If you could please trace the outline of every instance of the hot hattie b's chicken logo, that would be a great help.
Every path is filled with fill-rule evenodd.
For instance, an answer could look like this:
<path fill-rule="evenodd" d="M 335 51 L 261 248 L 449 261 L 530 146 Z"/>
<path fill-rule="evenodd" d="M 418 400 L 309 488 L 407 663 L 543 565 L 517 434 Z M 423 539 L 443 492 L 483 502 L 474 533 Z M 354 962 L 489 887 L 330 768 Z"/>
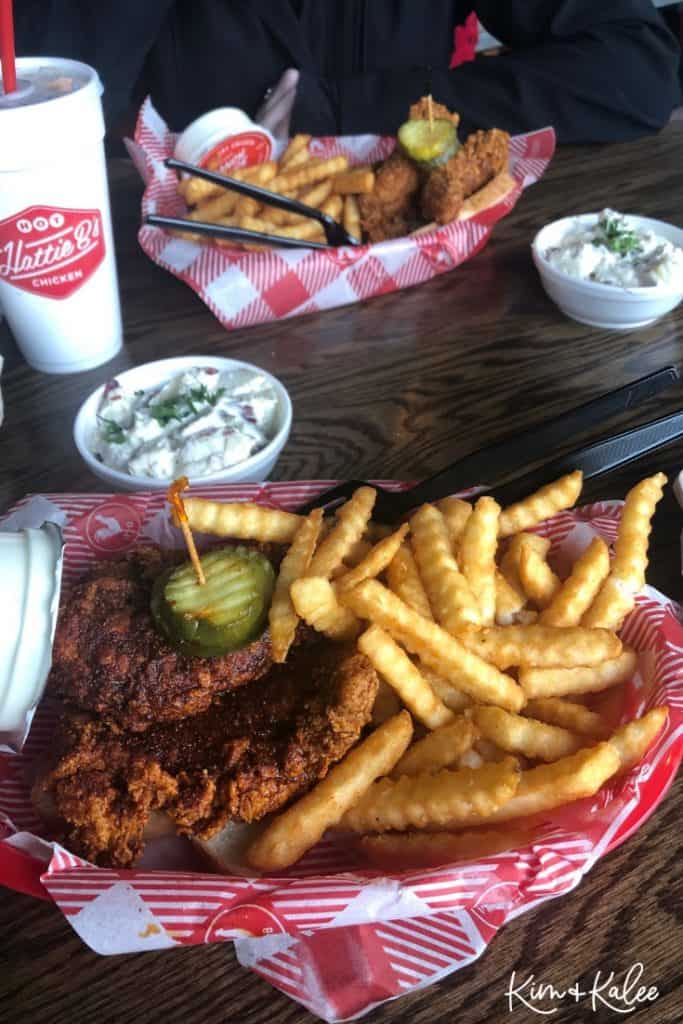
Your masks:
<path fill-rule="evenodd" d="M 0 222 L 0 279 L 30 293 L 53 299 L 65 299 L 79 289 L 91 276 L 104 259 L 105 245 L 100 211 L 33 206 Z"/>

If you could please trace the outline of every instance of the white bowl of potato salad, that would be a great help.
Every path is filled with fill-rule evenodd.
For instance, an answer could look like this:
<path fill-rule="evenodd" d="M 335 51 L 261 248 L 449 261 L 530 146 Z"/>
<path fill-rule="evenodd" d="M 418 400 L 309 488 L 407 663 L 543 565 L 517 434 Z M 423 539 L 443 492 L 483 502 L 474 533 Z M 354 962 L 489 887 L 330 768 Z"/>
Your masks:
<path fill-rule="evenodd" d="M 94 474 L 118 489 L 139 490 L 164 489 L 178 476 L 186 476 L 194 483 L 260 482 L 268 477 L 286 442 L 291 428 L 292 408 L 288 392 L 276 377 L 251 364 L 227 358 L 190 356 L 156 361 L 133 368 L 106 382 L 88 397 L 79 410 L 74 425 L 74 439 L 81 456 Z"/>
<path fill-rule="evenodd" d="M 588 325 L 611 329 L 630 329 L 648 325 L 675 308 L 683 298 L 683 229 L 661 221 L 606 209 L 601 212 L 569 217 L 550 223 L 537 234 L 532 244 L 532 255 L 546 293 L 567 316 Z"/>

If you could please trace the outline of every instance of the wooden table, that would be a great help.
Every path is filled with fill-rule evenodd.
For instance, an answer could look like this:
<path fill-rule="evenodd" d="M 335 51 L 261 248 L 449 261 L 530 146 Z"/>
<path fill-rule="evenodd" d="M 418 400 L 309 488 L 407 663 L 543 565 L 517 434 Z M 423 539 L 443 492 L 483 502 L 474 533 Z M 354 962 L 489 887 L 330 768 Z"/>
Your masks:
<path fill-rule="evenodd" d="M 108 375 L 147 360 L 188 353 L 229 355 L 253 361 L 280 376 L 291 392 L 295 408 L 293 434 L 273 476 L 280 479 L 327 477 L 423 477 L 480 445 L 544 419 L 666 364 L 682 362 L 683 307 L 649 328 L 628 333 L 599 331 L 564 319 L 544 295 L 530 259 L 529 244 L 536 230 L 551 218 L 610 205 L 680 223 L 683 206 L 683 124 L 671 125 L 657 137 L 626 145 L 571 147 L 559 151 L 543 182 L 527 192 L 513 213 L 496 227 L 492 243 L 471 262 L 423 286 L 334 311 L 227 334 L 189 289 L 148 261 L 135 242 L 141 185 L 129 163 L 115 160 L 110 169 L 126 338 L 126 351 L 106 368 L 69 377 L 46 376 L 30 371 L 15 349 L 6 326 L 0 329 L 0 347 L 4 355 L 5 424 L 0 432 L 0 511 L 27 492 L 103 490 L 80 461 L 71 439 L 72 420 L 82 399 Z M 683 1018 L 680 960 L 681 939 L 679 781 L 651 820 L 621 848 L 603 860 L 572 894 L 548 903 L 505 927 L 479 962 L 424 991 L 375 1011 L 367 1020 L 491 1024 L 538 1019 L 522 1008 L 509 1018 L 505 993 L 512 969 L 563 989 L 577 981 L 586 989 L 598 971 L 623 973 L 638 960 L 644 962 L 646 983 L 659 987 L 658 1001 L 642 1006 L 629 1018 L 654 1024 L 675 1024 Z M 0 1018 L 41 1022 L 155 1024 L 160 1020 L 205 1024 L 312 1021 L 310 1014 L 237 965 L 230 944 L 104 959 L 84 947 L 58 912 L 49 905 L 4 890 L 0 906 Z M 679 538 L 683 516 L 668 492 L 656 515 L 650 581 L 675 598 L 681 594 Z M 622 497 L 630 483 L 657 467 L 673 475 L 683 466 L 683 444 L 676 444 L 636 466 L 587 486 L 585 498 Z M 619 1015 L 566 1000 L 552 1019 L 556 1022 L 614 1022 Z M 633 423 L 675 410 L 682 402 L 678 387 L 622 420 Z"/>

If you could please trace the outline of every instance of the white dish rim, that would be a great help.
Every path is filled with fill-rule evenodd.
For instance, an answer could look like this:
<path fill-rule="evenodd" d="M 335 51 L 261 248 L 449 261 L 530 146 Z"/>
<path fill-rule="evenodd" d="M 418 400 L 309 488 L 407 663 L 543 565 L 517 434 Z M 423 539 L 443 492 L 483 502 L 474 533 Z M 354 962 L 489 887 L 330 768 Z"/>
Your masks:
<path fill-rule="evenodd" d="M 548 261 L 541 247 L 541 237 L 544 233 L 565 223 L 576 222 L 590 224 L 596 222 L 601 211 L 569 215 L 556 219 L 543 226 L 536 234 L 531 244 L 532 254 L 539 269 L 558 280 L 576 287 L 590 289 L 596 296 L 601 294 L 607 297 L 622 297 L 626 295 L 645 300 L 656 300 L 683 294 L 683 285 L 673 286 L 663 284 L 629 287 L 606 284 L 573 276 L 552 266 Z M 683 229 L 674 224 L 656 219 L 634 214 L 624 214 L 639 225 L 655 231 L 665 228 L 678 233 L 679 237 L 677 244 L 683 249 Z"/>
<path fill-rule="evenodd" d="M 97 475 L 105 474 L 130 489 L 132 484 L 141 490 L 158 489 L 169 485 L 172 481 L 151 477 L 129 474 L 113 468 L 99 461 L 86 443 L 86 432 L 91 425 L 92 409 L 99 405 L 104 389 L 111 379 L 116 379 L 125 386 L 126 380 L 138 374 L 145 375 L 154 368 L 159 370 L 158 383 L 161 383 L 175 372 L 194 366 L 203 367 L 215 367 L 220 371 L 232 369 L 246 369 L 263 375 L 274 388 L 283 412 L 282 424 L 268 444 L 247 459 L 209 475 L 193 478 L 192 482 L 196 487 L 218 483 L 240 483 L 242 475 L 249 473 L 284 447 L 292 423 L 292 404 L 288 391 L 279 379 L 258 365 L 230 357 L 214 356 L 177 356 L 143 363 L 113 375 L 87 396 L 80 406 L 74 420 L 73 433 L 74 442 L 82 458 Z"/>

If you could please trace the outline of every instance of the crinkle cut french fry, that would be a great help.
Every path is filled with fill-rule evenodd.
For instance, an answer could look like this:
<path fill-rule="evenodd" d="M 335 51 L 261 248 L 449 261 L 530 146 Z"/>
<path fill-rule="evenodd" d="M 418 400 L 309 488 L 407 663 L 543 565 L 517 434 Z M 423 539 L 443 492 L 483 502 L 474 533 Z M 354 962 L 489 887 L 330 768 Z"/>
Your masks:
<path fill-rule="evenodd" d="M 486 818 L 511 800 L 518 786 L 520 774 L 515 758 L 508 758 L 499 763 L 486 764 L 478 769 L 442 770 L 434 774 L 426 773 L 415 776 L 404 775 L 397 779 L 382 779 L 370 786 L 358 803 L 345 814 L 340 826 L 358 832 L 382 832 L 390 830 L 404 831 L 409 828 L 441 827 L 453 828 Z"/>
<path fill-rule="evenodd" d="M 478 603 L 480 611 L 480 620 L 483 625 L 492 625 L 495 618 L 496 601 L 495 582 L 496 564 L 495 563 L 500 507 L 494 499 L 488 496 L 483 496 L 477 500 L 472 513 L 468 517 L 460 539 L 458 564 Z"/>
<path fill-rule="evenodd" d="M 324 237 L 320 224 L 316 220 L 306 219 L 303 223 L 280 226 L 261 218 L 249 216 L 238 217 L 238 226 L 247 230 L 296 239 L 304 241 L 314 241 Z"/>
<path fill-rule="evenodd" d="M 254 218 L 258 215 L 262 205 L 259 201 L 251 197 L 245 196 L 239 196 L 234 212 L 234 215 L 240 220 L 247 217 Z"/>
<path fill-rule="evenodd" d="M 593 796 L 607 780 L 619 770 L 620 760 L 618 752 L 610 742 L 603 742 L 594 746 L 582 749 L 576 753 L 549 764 L 545 764 L 522 772 L 517 792 L 504 806 L 487 816 L 481 816 L 480 821 L 485 822 L 507 821 L 549 810 L 575 800 Z"/>
<path fill-rule="evenodd" d="M 343 211 L 343 200 L 341 196 L 332 194 L 321 206 L 322 212 L 338 221 L 341 219 Z"/>
<path fill-rule="evenodd" d="M 657 504 L 663 496 L 663 488 L 667 481 L 665 473 L 659 473 L 652 477 L 647 478 L 635 485 L 626 497 L 618 530 L 614 558 L 611 571 L 613 576 L 624 584 L 627 590 L 634 594 L 641 590 L 645 583 L 645 573 L 648 562 L 647 557 L 649 535 L 651 531 L 651 521 Z"/>
<path fill-rule="evenodd" d="M 547 697 L 561 697 L 574 694 L 595 693 L 608 689 L 631 679 L 637 668 L 637 656 L 631 649 L 624 649 L 617 657 L 605 660 L 593 666 L 573 667 L 569 668 L 555 667 L 546 668 L 522 667 L 519 673 L 519 682 L 528 698 Z"/>
<path fill-rule="evenodd" d="M 436 502 L 436 506 L 443 516 L 445 520 L 453 551 L 459 542 L 468 519 L 472 512 L 472 507 L 470 503 L 456 497 L 450 496 Z"/>
<path fill-rule="evenodd" d="M 443 516 L 434 505 L 424 504 L 410 519 L 412 546 L 415 559 L 430 605 L 438 622 L 450 633 L 456 633 L 463 625 L 480 622 L 480 612 L 473 594 L 465 578 L 460 572 L 452 554 L 450 540 Z"/>
<path fill-rule="evenodd" d="M 473 710 L 474 721 L 484 737 L 509 753 L 522 755 L 528 758 L 552 762 L 575 752 L 583 745 L 583 740 L 565 729 L 526 717 L 509 713 L 500 708 L 488 707 L 478 707 Z"/>
<path fill-rule="evenodd" d="M 571 702 L 561 698 L 550 697 L 529 700 L 522 713 L 527 716 L 548 724 L 559 726 L 581 736 L 587 736 L 601 738 L 605 731 L 601 716 L 579 703 Z"/>
<path fill-rule="evenodd" d="M 652 709 L 641 718 L 627 723 L 615 731 L 608 741 L 611 746 L 615 749 L 619 757 L 619 772 L 627 771 L 636 765 L 643 757 L 667 721 L 668 709 L 665 705 Z"/>
<path fill-rule="evenodd" d="M 417 662 L 419 670 L 434 691 L 447 707 L 454 711 L 459 712 L 472 705 L 472 699 L 460 689 L 434 672 L 418 658 Z"/>
<path fill-rule="evenodd" d="M 475 741 L 472 748 L 480 755 L 483 763 L 500 762 L 510 755 L 509 753 L 490 740 L 480 735 Z"/>
<path fill-rule="evenodd" d="M 610 574 L 602 585 L 591 605 L 582 617 L 581 624 L 590 628 L 609 628 L 617 630 L 621 628 L 626 617 L 633 609 L 635 605 L 635 596 L 623 586 L 622 582 Z"/>
<path fill-rule="evenodd" d="M 359 633 L 360 624 L 353 613 L 339 604 L 332 584 L 323 577 L 312 577 L 306 576 L 295 581 L 290 588 L 290 594 L 296 613 L 316 630 L 335 640 L 351 640 Z"/>
<path fill-rule="evenodd" d="M 480 768 L 486 763 L 486 759 L 480 754 L 476 747 L 473 747 L 460 756 L 456 762 L 456 767 L 460 769 L 465 768 Z"/>
<path fill-rule="evenodd" d="M 351 236 L 359 241 L 362 240 L 362 230 L 359 206 L 357 200 L 354 195 L 347 195 L 344 197 L 343 218 L 343 225 L 345 229 Z"/>
<path fill-rule="evenodd" d="M 363 537 L 350 548 L 345 557 L 344 562 L 346 567 L 345 571 L 356 566 L 363 560 L 373 547 L 372 542 Z"/>
<path fill-rule="evenodd" d="M 631 611 L 635 603 L 635 595 L 644 585 L 651 520 L 667 479 L 662 472 L 640 482 L 627 494 L 617 535 L 614 558 L 609 575 L 581 621 L 588 625 L 607 625 L 611 628 L 620 628 L 626 615 Z"/>
<path fill-rule="evenodd" d="M 328 179 L 317 183 L 296 196 L 299 201 L 311 207 L 320 208 L 331 195 L 332 187 L 332 182 Z M 290 225 L 302 223 L 310 219 L 303 215 L 272 207 L 264 206 L 260 215 L 262 219 L 277 225 Z M 306 159 L 305 152 L 301 151 L 302 158 Z"/>
<path fill-rule="evenodd" d="M 495 620 L 497 625 L 511 625 L 518 621 L 520 613 L 524 610 L 526 603 L 526 596 L 512 585 L 500 571 L 496 570 L 494 579 L 496 604 L 495 611 Z"/>
<path fill-rule="evenodd" d="M 430 832 L 392 833 L 364 836 L 358 842 L 362 852 L 374 866 L 387 871 L 400 871 L 410 869 L 436 867 L 454 862 L 483 859 L 508 850 L 518 850 L 530 844 L 536 836 L 536 830 L 507 828 L 498 830 L 476 829 L 459 833 L 451 832 Z"/>
<path fill-rule="evenodd" d="M 520 531 L 526 530 L 551 517 L 561 510 L 571 508 L 576 502 L 580 494 L 582 485 L 582 472 L 577 470 L 545 486 L 525 499 L 510 506 L 501 512 L 499 522 L 499 536 L 507 537 Z"/>
<path fill-rule="evenodd" d="M 523 706 L 525 699 L 523 692 L 514 680 L 466 649 L 460 642 L 434 623 L 423 618 L 376 580 L 366 580 L 341 596 L 342 602 L 359 616 L 371 620 L 389 632 L 430 668 L 470 696 L 482 703 L 492 703 L 517 711 Z"/>
<path fill-rule="evenodd" d="M 567 627 L 579 625 L 583 615 L 592 602 L 609 572 L 610 565 L 608 547 L 602 538 L 596 536 L 575 563 L 570 574 L 555 594 L 540 616 L 539 624 Z"/>
<path fill-rule="evenodd" d="M 405 542 L 399 549 L 387 569 L 387 580 L 391 591 L 424 618 L 433 619 L 430 604 L 423 586 L 411 548 Z"/>
<path fill-rule="evenodd" d="M 321 180 L 340 174 L 348 168 L 348 161 L 346 157 L 339 156 L 326 159 L 312 159 L 307 163 L 290 169 L 286 168 L 279 172 L 271 184 L 271 188 L 278 191 L 300 189 L 313 184 Z"/>
<path fill-rule="evenodd" d="M 525 593 L 532 602 L 539 608 L 544 608 L 551 602 L 562 586 L 561 581 L 548 565 L 547 561 L 528 545 L 523 545 L 520 553 L 518 570 L 520 580 Z"/>
<path fill-rule="evenodd" d="M 360 636 L 357 647 L 370 661 L 378 673 L 396 692 L 407 708 L 431 730 L 453 719 L 453 712 L 448 709 L 436 695 L 414 664 L 388 633 L 376 625 L 373 625 Z"/>
<path fill-rule="evenodd" d="M 303 133 L 298 133 L 291 138 L 280 158 L 280 165 L 282 169 L 292 166 L 293 157 L 299 158 L 301 154 L 305 154 L 306 159 L 308 159 L 308 146 L 311 140 L 311 136 Z"/>
<path fill-rule="evenodd" d="M 199 190 L 199 186 L 187 185 L 186 190 L 186 198 L 189 203 L 197 202 L 199 204 L 189 215 L 189 219 L 202 221 L 213 222 L 232 213 L 235 208 L 240 197 L 236 192 L 219 188 L 219 194 L 201 201 L 189 197 Z M 237 180 L 242 180 L 262 186 L 269 186 L 276 173 L 277 165 L 273 160 L 264 163 L 225 173 Z M 199 183 L 202 179 L 190 179 Z M 211 194 L 204 192 L 205 196 Z"/>
<path fill-rule="evenodd" d="M 183 501 L 190 528 L 194 531 L 203 532 L 217 536 L 265 542 L 290 543 L 302 521 L 302 516 L 276 509 L 271 509 L 249 502 L 222 503 L 206 499 L 187 497 Z"/>
<path fill-rule="evenodd" d="M 434 772 L 454 764 L 461 755 L 471 747 L 477 734 L 476 729 L 472 721 L 461 714 L 452 721 L 428 733 L 424 738 L 411 745 L 392 771 L 392 777 L 403 775 L 415 775 L 425 772 Z"/>
<path fill-rule="evenodd" d="M 405 751 L 412 735 L 412 725 L 409 714 L 404 711 L 383 724 L 352 750 L 308 793 L 273 820 L 249 848 L 246 855 L 247 862 L 256 869 L 268 872 L 282 870 L 294 863 L 321 838 L 325 831 L 338 823 L 346 811 L 359 801 L 375 779 L 389 772 Z"/>
<path fill-rule="evenodd" d="M 305 573 L 311 561 L 320 532 L 323 513 L 323 509 L 314 509 L 300 524 L 289 548 L 281 562 L 269 611 L 269 624 L 274 662 L 281 663 L 286 660 L 287 654 L 295 635 L 299 618 L 293 606 L 290 594 L 290 588 L 293 582 Z"/>
<path fill-rule="evenodd" d="M 366 166 L 352 168 L 334 178 L 333 183 L 334 191 L 341 195 L 346 195 L 350 194 L 354 195 L 371 193 L 373 191 L 375 180 L 375 175 L 371 168 Z"/>
<path fill-rule="evenodd" d="M 519 575 L 519 562 L 522 549 L 526 545 L 530 546 L 544 559 L 547 555 L 551 545 L 550 540 L 538 534 L 521 532 L 510 538 L 500 563 L 500 570 L 510 585 L 520 592 L 524 592 Z"/>
<path fill-rule="evenodd" d="M 328 577 L 336 567 L 342 563 L 346 555 L 361 538 L 369 521 L 376 498 L 376 491 L 370 487 L 363 486 L 357 489 L 349 500 L 338 510 L 336 524 L 322 542 L 315 554 L 309 569 L 309 575 Z"/>
<path fill-rule="evenodd" d="M 593 666 L 617 657 L 621 653 L 622 645 L 617 635 L 605 629 L 587 629 L 579 626 L 567 629 L 532 624 L 528 625 L 496 626 L 478 630 L 470 628 L 461 632 L 459 638 L 463 645 L 484 660 L 501 669 L 513 666 L 554 667 Z"/>
<path fill-rule="evenodd" d="M 409 524 L 403 524 L 399 529 L 374 545 L 358 565 L 343 576 L 339 582 L 339 589 L 344 590 L 356 585 L 364 579 L 376 577 L 388 567 L 402 543 L 409 529 Z"/>

